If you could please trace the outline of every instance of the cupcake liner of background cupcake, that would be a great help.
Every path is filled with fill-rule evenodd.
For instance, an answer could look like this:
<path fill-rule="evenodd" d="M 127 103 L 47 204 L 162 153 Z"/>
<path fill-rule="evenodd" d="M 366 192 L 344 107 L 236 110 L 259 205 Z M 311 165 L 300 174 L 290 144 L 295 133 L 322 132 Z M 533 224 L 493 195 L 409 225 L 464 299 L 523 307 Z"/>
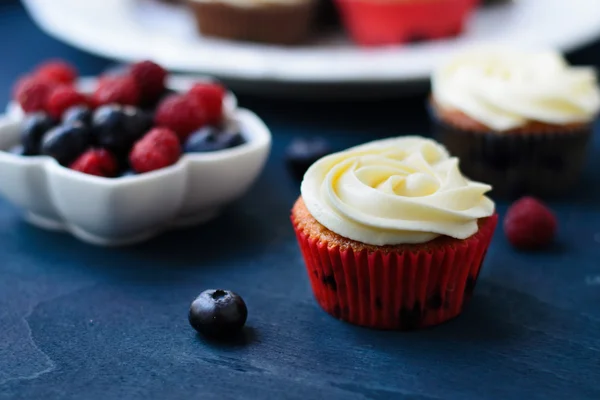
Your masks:
<path fill-rule="evenodd" d="M 355 42 L 361 45 L 367 46 L 390 45 L 414 41 L 427 40 L 456 36 L 462 33 L 466 22 L 474 9 L 478 4 L 480 0 L 409 0 L 405 1 L 389 0 L 335 0 L 347 30 Z"/>
<path fill-rule="evenodd" d="M 306 218 L 311 218 L 309 224 L 319 224 L 305 210 L 303 203 L 299 200 L 292 213 L 292 220 L 315 298 L 321 307 L 332 316 L 350 323 L 372 328 L 388 330 L 410 330 L 434 326 L 456 317 L 460 314 L 472 294 L 497 223 L 497 215 L 479 220 L 479 232 L 463 241 L 443 236 L 425 244 L 413 245 L 385 246 L 377 249 L 361 243 L 344 239 L 347 245 L 332 243 L 324 237 L 312 235 L 307 226 Z"/>
<path fill-rule="evenodd" d="M 309 37 L 316 14 L 317 4 L 315 0 L 301 0 L 289 2 L 270 2 L 260 3 L 250 6 L 240 6 L 234 2 L 222 1 L 208 1 L 188 0 L 189 5 L 196 19 L 198 30 L 202 35 L 234 40 L 258 42 L 286 45 L 291 45 L 301 43 Z"/>
<path fill-rule="evenodd" d="M 563 127 L 539 124 L 531 132 L 525 128 L 516 132 L 499 132 L 480 130 L 468 130 L 454 126 L 438 117 L 434 112 L 430 112 L 433 119 L 435 138 L 443 144 L 453 156 L 459 158 L 461 171 L 470 179 L 484 181 L 493 186 L 492 197 L 513 199 L 525 195 L 531 195 L 543 197 L 553 197 L 561 195 L 577 184 L 582 173 L 589 143 L 593 129 L 591 124 L 569 127 Z"/>

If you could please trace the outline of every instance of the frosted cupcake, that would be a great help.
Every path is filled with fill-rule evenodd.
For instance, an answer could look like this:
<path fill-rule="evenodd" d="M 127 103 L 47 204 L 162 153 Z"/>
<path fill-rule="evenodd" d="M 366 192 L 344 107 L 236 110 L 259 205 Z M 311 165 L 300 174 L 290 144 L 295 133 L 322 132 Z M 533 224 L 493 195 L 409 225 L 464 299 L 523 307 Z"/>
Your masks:
<path fill-rule="evenodd" d="M 335 0 L 345 26 L 353 40 L 358 44 L 364 46 L 387 46 L 414 41 L 439 39 L 456 36 L 463 32 L 467 22 L 480 0 L 340 0 Z"/>
<path fill-rule="evenodd" d="M 338 318 L 354 324 L 381 329 L 414 329 L 435 325 L 458 316 L 471 295 L 497 222 L 494 204 L 485 194 L 492 188 L 488 185 L 468 180 L 460 173 L 458 159 L 450 157 L 446 149 L 434 141 L 418 137 L 403 137 L 372 142 L 324 157 L 309 168 L 301 185 L 301 196 L 294 205 L 291 217 L 315 297 L 324 310 Z"/>
<path fill-rule="evenodd" d="M 315 0 L 186 0 L 196 19 L 198 29 L 203 35 L 235 40 L 289 45 L 300 43 L 308 38 L 316 11 L 317 4 Z"/>
<path fill-rule="evenodd" d="M 436 71 L 432 78 L 431 107 L 438 137 L 451 153 L 461 159 L 461 167 L 469 178 L 490 182 L 494 188 L 493 194 L 512 197 L 527 194 L 542 196 L 558 194 L 575 185 L 581 172 L 593 124 L 600 109 L 600 95 L 595 72 L 592 68 L 569 66 L 562 56 L 553 52 L 528 53 L 501 49 L 478 49 L 455 57 Z"/>

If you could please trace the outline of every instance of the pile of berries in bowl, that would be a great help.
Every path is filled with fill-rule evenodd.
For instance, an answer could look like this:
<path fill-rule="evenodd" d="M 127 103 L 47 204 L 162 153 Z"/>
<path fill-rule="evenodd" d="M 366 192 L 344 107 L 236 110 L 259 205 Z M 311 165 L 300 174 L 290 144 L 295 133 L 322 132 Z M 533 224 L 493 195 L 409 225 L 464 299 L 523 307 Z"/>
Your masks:
<path fill-rule="evenodd" d="M 63 61 L 52 60 L 43 64 L 16 82 L 13 92 L 13 100 L 4 116 L 0 116 L 0 179 L 0 194 L 23 209 L 28 220 L 38 226 L 69 231 L 81 239 L 100 245 L 128 244 L 146 239 L 170 227 L 198 223 L 216 216 L 222 207 L 242 195 L 260 174 L 270 150 L 271 136 L 263 122 L 251 111 L 239 108 L 233 95 L 217 82 L 171 76 L 159 65 L 150 61 L 144 61 L 108 72 L 97 78 L 79 78 L 74 67 Z"/>

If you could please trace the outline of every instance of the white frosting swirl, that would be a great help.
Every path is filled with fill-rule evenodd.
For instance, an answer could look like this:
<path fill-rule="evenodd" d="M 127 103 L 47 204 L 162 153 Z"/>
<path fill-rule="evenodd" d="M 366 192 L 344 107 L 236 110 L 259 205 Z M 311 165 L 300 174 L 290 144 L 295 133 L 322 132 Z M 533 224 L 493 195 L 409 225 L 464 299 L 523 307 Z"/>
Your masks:
<path fill-rule="evenodd" d="M 559 53 L 551 52 L 527 53 L 503 49 L 478 49 L 460 55 L 451 60 L 434 73 L 432 77 L 433 96 L 436 102 L 443 107 L 459 110 L 479 122 L 497 131 L 504 131 L 520 127 L 532 121 L 554 124 L 585 123 L 592 121 L 600 109 L 600 94 L 594 69 L 590 67 L 571 67 Z"/>
<path fill-rule="evenodd" d="M 311 166 L 305 175 L 301 187 L 302 197 L 311 215 L 320 223 L 330 230 L 344 237 L 364 243 L 378 246 L 408 243 L 425 243 L 443 234 L 463 240 L 478 232 L 478 219 L 494 214 L 494 203 L 484 195 L 491 187 L 485 184 L 469 181 L 460 172 L 457 159 L 449 156 L 445 148 L 435 141 L 415 136 L 409 136 L 375 141 L 324 157 Z"/>

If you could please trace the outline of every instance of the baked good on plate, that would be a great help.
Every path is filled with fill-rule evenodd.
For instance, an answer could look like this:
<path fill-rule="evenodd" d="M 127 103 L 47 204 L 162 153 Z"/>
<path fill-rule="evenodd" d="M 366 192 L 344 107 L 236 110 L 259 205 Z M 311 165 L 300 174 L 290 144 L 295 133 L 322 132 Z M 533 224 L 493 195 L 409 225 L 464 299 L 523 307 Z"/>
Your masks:
<path fill-rule="evenodd" d="M 594 122 L 600 109 L 600 95 L 594 68 L 570 66 L 560 54 L 551 51 L 528 52 L 498 48 L 478 48 L 454 57 L 434 72 L 432 79 L 431 112 L 436 128 L 437 136 L 453 155 L 461 159 L 461 167 L 467 176 L 477 180 L 484 179 L 494 187 L 493 195 L 516 196 L 527 194 L 542 196 L 559 194 L 575 184 L 581 172 Z"/>
<path fill-rule="evenodd" d="M 390 45 L 412 41 L 429 40 L 459 35 L 464 29 L 465 25 L 479 0 L 335 0 L 346 28 L 350 35 L 357 44 L 367 46 Z"/>
<path fill-rule="evenodd" d="M 436 325 L 457 316 L 471 295 L 497 222 L 494 203 L 484 195 L 492 188 L 488 185 L 468 180 L 460 172 L 457 159 L 450 156 L 444 147 L 431 140 L 419 137 L 400 137 L 372 142 L 324 157 L 311 166 L 305 175 L 301 187 L 301 196 L 294 205 L 291 217 L 315 297 L 324 310 L 336 317 L 351 323 L 379 329 L 413 329 Z"/>
<path fill-rule="evenodd" d="M 188 4 L 196 19 L 199 32 L 203 35 L 227 39 L 288 45 L 300 43 L 309 37 L 317 5 L 316 0 L 188 0 Z"/>

